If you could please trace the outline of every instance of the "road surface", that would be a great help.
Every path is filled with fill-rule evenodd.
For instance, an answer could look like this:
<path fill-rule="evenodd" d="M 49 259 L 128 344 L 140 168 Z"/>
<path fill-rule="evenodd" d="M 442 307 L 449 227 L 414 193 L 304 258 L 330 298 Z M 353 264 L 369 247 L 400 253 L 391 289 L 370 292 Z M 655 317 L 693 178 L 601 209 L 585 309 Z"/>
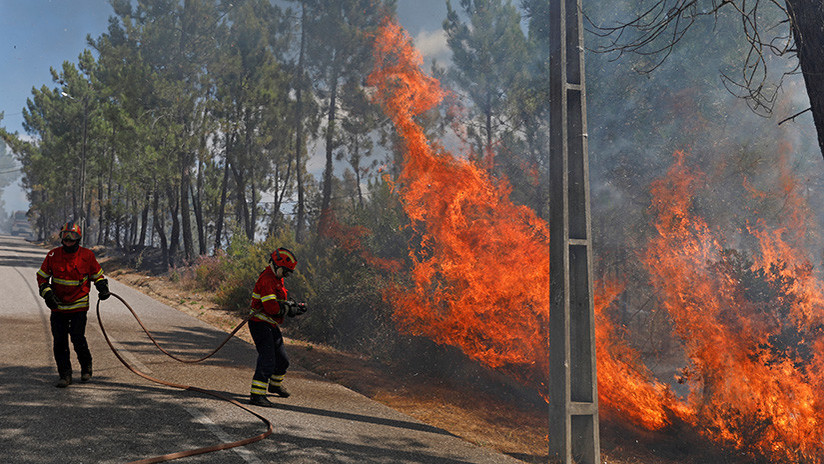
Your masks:
<path fill-rule="evenodd" d="M 79 384 L 79 367 L 72 351 L 76 383 L 65 389 L 54 388 L 57 376 L 52 353 L 48 310 L 38 295 L 35 274 L 47 251 L 17 237 L 0 236 L 0 440 L 3 463 L 120 463 L 252 437 L 266 431 L 263 422 L 232 404 L 195 393 L 158 385 L 133 374 L 120 364 L 104 340 L 95 313 L 96 293 L 93 289 L 86 335 L 94 358 L 94 378 L 87 384 Z M 237 448 L 171 461 L 183 463 L 415 463 L 448 464 L 471 463 L 520 463 L 516 459 L 471 444 L 293 365 L 284 384 L 293 394 L 289 399 L 273 398 L 278 408 L 251 407 L 274 423 L 274 433 L 262 441 Z M 107 331 L 129 363 L 150 375 L 167 381 L 209 389 L 246 404 L 256 356 L 253 346 L 235 337 L 213 357 L 199 364 L 182 364 L 156 351 L 125 307 L 114 298 L 101 303 L 101 314 Z M 199 357 L 217 346 L 226 334 L 194 318 L 158 302 L 110 278 L 110 290 L 127 300 L 163 347 L 179 356 Z"/>

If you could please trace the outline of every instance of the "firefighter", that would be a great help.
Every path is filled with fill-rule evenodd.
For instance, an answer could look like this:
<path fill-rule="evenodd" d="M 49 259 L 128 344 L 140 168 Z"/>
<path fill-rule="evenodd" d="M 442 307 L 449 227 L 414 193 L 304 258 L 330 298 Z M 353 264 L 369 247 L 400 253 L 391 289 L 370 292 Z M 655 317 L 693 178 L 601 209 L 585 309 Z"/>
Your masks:
<path fill-rule="evenodd" d="M 285 316 L 293 317 L 303 314 L 306 310 L 305 304 L 287 300 L 287 291 L 284 285 L 284 278 L 294 272 L 297 262 L 293 253 L 286 248 L 279 248 L 270 255 L 268 266 L 260 274 L 254 288 L 251 303 L 251 310 L 254 315 L 249 322 L 249 329 L 258 353 L 256 368 L 252 381 L 250 399 L 250 404 L 267 407 L 275 406 L 267 397 L 267 391 L 283 398 L 289 397 L 290 393 L 282 385 L 289 363 L 279 325 L 283 323 Z"/>
<path fill-rule="evenodd" d="M 86 382 L 92 377 L 92 357 L 85 336 L 85 330 L 89 305 L 90 282 L 94 283 L 100 300 L 106 300 L 110 295 L 107 279 L 104 278 L 103 271 L 92 250 L 79 246 L 82 233 L 80 226 L 73 222 L 68 222 L 61 228 L 60 235 L 62 246 L 50 250 L 37 273 L 37 278 L 40 294 L 51 311 L 50 321 L 53 338 L 53 349 L 59 376 L 57 387 L 64 388 L 72 384 L 72 367 L 70 358 L 69 343 L 70 338 L 81 367 L 81 382 Z"/>

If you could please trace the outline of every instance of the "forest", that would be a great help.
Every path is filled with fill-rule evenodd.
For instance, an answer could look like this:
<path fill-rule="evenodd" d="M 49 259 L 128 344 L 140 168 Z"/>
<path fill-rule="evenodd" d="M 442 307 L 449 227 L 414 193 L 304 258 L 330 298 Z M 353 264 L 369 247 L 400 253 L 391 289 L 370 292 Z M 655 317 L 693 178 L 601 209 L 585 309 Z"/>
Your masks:
<path fill-rule="evenodd" d="M 547 382 L 548 249 L 548 9 L 546 1 L 461 0 L 448 2 L 443 29 L 452 60 L 425 67 L 410 38 L 392 19 L 397 5 L 391 0 L 249 0 L 230 3 L 219 0 L 113 0 L 108 32 L 90 39 L 77 58 L 52 71 L 53 84 L 34 89 L 23 112 L 27 137 L 0 129 L 0 134 L 22 166 L 30 218 L 41 240 L 50 240 L 69 218 L 84 224 L 84 245 L 118 248 L 135 262 L 159 255 L 157 271 L 176 279 L 186 274 L 204 289 L 214 290 L 228 311 L 247 312 L 250 289 L 272 250 L 281 245 L 293 250 L 300 261 L 289 291 L 311 309 L 290 327 L 290 335 L 439 373 L 453 370 L 456 357 L 479 364 L 542 396 Z M 810 105 L 794 63 L 779 56 L 763 58 L 774 74 L 762 84 L 775 90 L 773 105 L 752 112 L 752 100 L 730 91 L 730 77 L 747 59 L 751 46 L 736 11 L 714 10 L 710 21 L 696 22 L 664 58 L 616 49 L 603 28 L 643 13 L 635 2 L 583 2 L 587 20 L 587 89 L 600 405 L 604 422 L 676 436 L 685 429 L 721 450 L 728 462 L 824 462 L 819 431 L 824 422 L 822 382 L 813 375 L 824 367 L 824 281 L 821 277 L 821 212 L 814 199 L 822 193 L 824 168 L 810 114 L 783 120 Z M 790 36 L 781 8 L 758 16 Z"/>

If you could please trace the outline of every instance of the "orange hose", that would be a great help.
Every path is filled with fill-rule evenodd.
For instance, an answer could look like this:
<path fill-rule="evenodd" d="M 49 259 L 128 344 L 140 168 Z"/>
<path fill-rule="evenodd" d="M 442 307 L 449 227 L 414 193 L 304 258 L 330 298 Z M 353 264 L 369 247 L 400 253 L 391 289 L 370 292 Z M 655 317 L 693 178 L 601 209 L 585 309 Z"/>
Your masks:
<path fill-rule="evenodd" d="M 109 338 L 101 318 L 100 309 L 100 300 L 98 300 L 96 311 L 99 324 L 104 337 L 109 347 L 120 362 L 133 373 L 150 381 L 162 385 L 202 393 L 228 402 L 250 413 L 262 421 L 267 427 L 267 431 L 254 437 L 227 443 L 172 453 L 160 456 L 133 461 L 127 464 L 146 464 L 163 462 L 185 457 L 238 447 L 259 441 L 271 435 L 273 430 L 271 422 L 261 415 L 232 399 L 215 392 L 189 385 L 178 384 L 155 378 L 131 366 L 119 353 Z M 220 350 L 251 317 L 251 315 L 242 321 L 217 348 L 207 355 L 198 359 L 181 359 L 169 353 L 158 344 L 144 325 L 133 309 L 125 300 L 115 293 L 110 294 L 122 302 L 131 313 L 144 331 L 158 349 L 168 356 L 180 362 L 189 363 L 195 363 L 205 360 Z"/>

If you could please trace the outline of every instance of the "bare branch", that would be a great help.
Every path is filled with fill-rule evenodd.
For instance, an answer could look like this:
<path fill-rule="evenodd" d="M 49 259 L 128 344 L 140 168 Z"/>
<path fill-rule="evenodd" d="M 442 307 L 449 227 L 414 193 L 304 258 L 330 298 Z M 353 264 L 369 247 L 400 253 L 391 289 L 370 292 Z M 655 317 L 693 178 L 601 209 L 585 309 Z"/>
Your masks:
<path fill-rule="evenodd" d="M 779 126 L 785 122 L 792 120 L 793 120 L 797 117 L 807 112 L 812 110 L 812 108 L 810 107 L 789 117 L 782 120 L 778 123 Z"/>
<path fill-rule="evenodd" d="M 675 45 L 681 41 L 696 22 L 705 17 L 712 17 L 716 25 L 723 10 L 740 17 L 742 34 L 748 46 L 740 67 L 740 77 L 736 78 L 722 72 L 722 81 L 726 89 L 737 96 L 746 100 L 749 107 L 759 115 L 771 115 L 779 91 L 786 76 L 797 72 L 799 65 L 781 75 L 775 83 L 770 81 L 767 52 L 780 57 L 796 53 L 790 14 L 782 0 L 682 0 L 654 0 L 650 6 L 632 20 L 611 25 L 596 25 L 589 15 L 584 15 L 588 24 L 587 30 L 599 37 L 608 39 L 607 43 L 590 49 L 598 53 L 617 53 L 615 60 L 628 53 L 655 58 L 651 64 L 637 72 L 644 74 L 649 73 L 660 67 L 671 54 Z M 767 7 L 784 18 L 773 25 L 760 24 L 762 18 L 775 16 L 762 13 Z"/>

